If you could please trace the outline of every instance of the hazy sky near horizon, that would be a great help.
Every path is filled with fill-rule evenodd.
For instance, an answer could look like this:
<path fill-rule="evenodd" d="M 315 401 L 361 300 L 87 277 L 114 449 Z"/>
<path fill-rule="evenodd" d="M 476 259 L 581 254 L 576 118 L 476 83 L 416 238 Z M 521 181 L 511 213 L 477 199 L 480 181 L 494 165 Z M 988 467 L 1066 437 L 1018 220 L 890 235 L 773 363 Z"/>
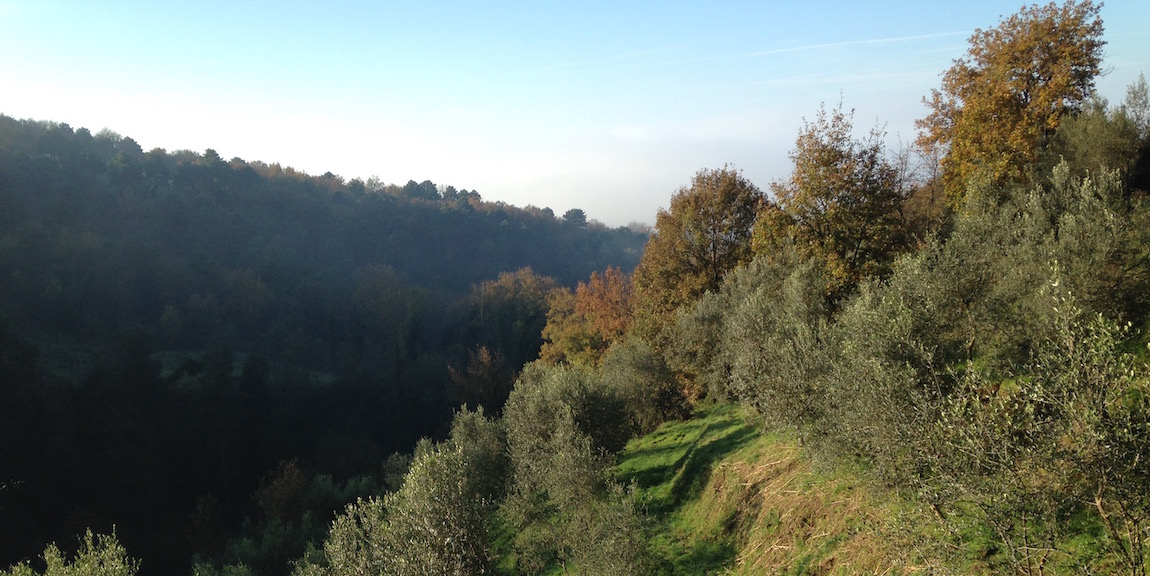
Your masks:
<path fill-rule="evenodd" d="M 813 118 L 822 102 L 854 110 L 857 131 L 884 125 L 891 144 L 915 139 L 913 121 L 926 114 L 922 101 L 954 59 L 964 56 L 973 29 L 993 27 L 1022 6 L 1018 1 L 597 2 L 383 2 L 203 1 L 195 2 L 0 0 L 0 115 L 63 122 L 95 132 L 105 127 L 136 140 L 144 148 L 215 150 L 223 157 L 276 162 L 318 175 L 329 171 L 348 178 L 377 176 L 389 184 L 424 180 L 479 191 L 485 199 L 552 208 L 559 214 L 575 206 L 609 225 L 654 221 L 657 210 L 700 169 L 733 165 L 761 188 L 790 174 L 789 153 L 804 117 Z M 1117 102 L 1140 73 L 1150 72 L 1150 1 L 1109 0 L 1102 9 L 1107 45 L 1099 93 Z"/>

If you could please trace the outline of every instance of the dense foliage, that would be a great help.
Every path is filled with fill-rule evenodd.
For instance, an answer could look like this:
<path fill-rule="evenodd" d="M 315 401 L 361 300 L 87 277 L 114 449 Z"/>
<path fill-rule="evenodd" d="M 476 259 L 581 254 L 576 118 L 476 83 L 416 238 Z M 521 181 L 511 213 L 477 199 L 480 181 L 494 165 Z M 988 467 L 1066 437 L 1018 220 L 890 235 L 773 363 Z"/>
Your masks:
<path fill-rule="evenodd" d="M 757 214 L 764 200 L 764 194 L 738 171 L 729 167 L 713 170 L 701 170 L 694 176 L 690 187 L 683 187 L 671 198 L 670 210 L 660 210 L 656 222 L 655 232 L 645 248 L 634 278 L 636 327 L 644 336 L 654 335 L 675 310 L 697 298 L 707 291 L 718 289 L 726 273 L 751 259 L 750 239 Z"/>
<path fill-rule="evenodd" d="M 549 363 L 567 362 L 596 367 L 610 347 L 627 334 L 631 324 L 633 288 L 631 278 L 619 268 L 608 268 L 603 274 L 593 272 L 587 283 L 580 282 L 574 293 L 564 289 L 553 293 L 547 315 L 547 323 L 543 330 L 544 344 L 539 357 Z"/>
<path fill-rule="evenodd" d="M 1078 111 L 1093 92 L 1095 77 L 1101 72 L 1103 23 L 1099 15 L 1101 5 L 1086 1 L 1025 7 L 992 29 L 978 30 L 971 36 L 968 57 L 959 60 L 944 74 L 941 90 L 934 90 L 927 104 L 932 112 L 918 123 L 922 131 L 919 144 L 943 149 L 943 178 L 948 199 L 956 205 L 963 201 L 969 184 L 976 178 L 987 178 L 1000 186 L 1025 180 L 1063 118 Z"/>
<path fill-rule="evenodd" d="M 145 561 L 144 573 L 179 573 L 193 555 L 244 562 L 260 572 L 281 571 L 309 542 L 323 535 L 333 510 L 384 485 L 381 464 L 389 453 L 409 451 L 419 437 L 446 435 L 453 408 L 466 401 L 498 413 L 521 366 L 538 355 L 551 291 L 612 265 L 629 271 L 637 262 L 647 234 L 605 227 L 577 211 L 560 220 L 548 210 L 482 201 L 476 192 L 424 182 L 401 186 L 305 174 L 274 164 L 222 159 L 215 153 L 143 151 L 130 137 L 0 116 L 0 436 L 0 565 L 33 557 L 47 541 L 66 542 L 88 527 L 105 532 L 118 525 L 118 537 Z M 252 498 L 262 481 L 282 480 L 280 461 L 299 466 L 293 504 L 274 514 Z"/>
<path fill-rule="evenodd" d="M 807 122 L 801 130 L 790 158 L 795 167 L 789 180 L 771 184 L 771 190 L 778 204 L 761 212 L 754 240 L 755 253 L 777 256 L 792 244 L 803 260 L 816 259 L 824 263 L 828 297 L 832 302 L 852 292 L 859 282 L 866 277 L 884 277 L 889 273 L 890 262 L 908 246 L 908 227 L 901 208 L 910 188 L 885 151 L 882 132 L 877 129 L 861 140 L 853 136 L 852 114 L 844 113 L 840 108 L 829 112 L 823 107 L 813 122 Z"/>
<path fill-rule="evenodd" d="M 792 177 L 771 185 L 772 200 L 733 169 L 701 170 L 662 213 L 632 277 L 619 267 L 598 266 L 577 285 L 541 265 L 470 280 L 470 292 L 427 287 L 436 278 L 397 263 L 323 252 L 313 271 L 251 265 L 248 253 L 187 257 L 170 265 L 162 243 L 141 252 L 105 249 L 115 236 L 90 219 L 116 213 L 104 199 L 73 213 L 55 203 L 68 195 L 52 187 L 34 201 L 6 191 L 0 200 L 25 212 L 6 222 L 3 256 L 16 304 L 0 334 L 1 432 L 29 439 L 4 448 L 0 507 L 35 528 L 37 512 L 68 530 L 84 519 L 131 542 L 150 524 L 127 503 L 178 511 L 194 541 L 194 574 L 654 574 L 739 561 L 729 549 L 700 550 L 696 559 L 655 543 L 646 504 L 672 507 L 706 480 L 692 454 L 705 436 L 714 451 L 731 450 L 752 433 L 723 412 L 737 410 L 801 441 L 805 453 L 829 466 L 845 465 L 930 515 L 944 529 L 916 540 L 913 526 L 902 535 L 920 572 L 1043 574 L 1118 573 L 1145 576 L 1150 555 L 1150 351 L 1150 202 L 1145 185 L 1150 145 L 1150 98 L 1141 80 L 1119 106 L 1090 98 L 1101 29 L 1095 4 L 1032 7 L 973 37 L 971 57 L 947 73 L 924 126 L 924 143 L 947 148 L 939 163 L 915 172 L 904 154 L 887 151 L 880 132 L 855 137 L 848 112 L 822 109 L 797 137 Z M 348 219 L 379 202 L 480 219 L 493 210 L 468 193 L 411 183 L 394 189 L 334 182 L 329 207 L 348 202 Z M 85 264 L 135 253 L 119 272 L 154 279 L 107 311 L 72 293 L 105 271 Z M 81 380 L 66 381 L 58 346 L 75 356 L 83 335 L 115 320 L 122 336 L 95 370 L 80 362 Z M 503 223 L 522 216 L 516 236 L 535 218 L 572 238 L 625 238 L 625 232 L 598 229 L 577 209 L 562 217 L 501 207 Z M 209 155 L 186 155 L 192 171 L 220 170 L 202 197 L 224 205 L 238 200 L 223 182 L 248 168 L 257 182 L 272 177 L 240 161 L 227 165 Z M 86 538 L 73 565 L 106 560 L 136 570 L 115 538 Z M 616 469 L 616 457 L 635 436 L 658 429 L 635 455 L 659 470 Z M 115 136 L 82 136 L 52 125 L 15 124 L 72 141 L 131 147 Z M 109 492 L 94 471 L 126 469 L 130 494 Z M 140 206 L 125 192 L 114 204 L 163 218 L 164 196 Z M 43 267 L 10 246 L 31 250 L 30 237 L 48 241 Z M 194 506 L 156 488 L 175 477 L 183 494 L 201 493 Z M 668 492 L 645 496 L 638 483 L 668 474 Z M 25 550 L 46 531 L 21 534 L 12 524 L 4 535 Z M 156 355 L 156 341 L 171 347 L 209 346 L 199 354 Z M 67 558 L 52 545 L 44 555 L 49 570 L 67 570 Z M 706 422 L 659 427 L 702 406 Z M 109 179 L 83 181 L 104 192 L 131 191 Z M 737 506 L 758 508 L 769 495 L 759 489 Z M 277 324 L 298 314 L 314 323 L 288 330 Z M 793 521 L 809 530 L 817 521 L 796 510 Z M 186 232 L 197 243 L 223 242 L 214 235 Z M 79 478 L 86 483 L 66 497 L 63 482 Z M 952 209 L 935 209 L 944 183 Z M 232 216 L 266 213 L 250 202 Z M 433 243 L 450 263 L 456 248 Z M 294 176 L 309 187 L 332 179 Z M 164 283 L 169 271 L 192 288 Z M 160 187 L 179 182 L 180 163 Z M 76 314 L 78 333 L 60 328 Z M 723 530 L 742 530 L 734 513 Z M 249 342 L 239 351 L 217 342 Z"/>

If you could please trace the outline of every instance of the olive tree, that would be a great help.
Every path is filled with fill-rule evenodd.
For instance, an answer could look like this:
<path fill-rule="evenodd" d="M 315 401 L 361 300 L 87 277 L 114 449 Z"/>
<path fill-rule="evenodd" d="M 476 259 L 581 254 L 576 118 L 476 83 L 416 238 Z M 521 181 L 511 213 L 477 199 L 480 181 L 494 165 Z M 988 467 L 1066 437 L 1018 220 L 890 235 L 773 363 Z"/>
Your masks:
<path fill-rule="evenodd" d="M 5 571 L 0 571 L 1 576 L 134 576 L 139 570 L 140 562 L 128 556 L 125 549 L 118 541 L 114 532 L 109 535 L 94 534 L 89 529 L 80 542 L 80 546 L 74 558 L 69 559 L 55 544 L 49 545 L 44 551 L 42 558 L 45 564 L 45 570 L 40 572 L 33 568 L 26 562 L 18 564 Z"/>

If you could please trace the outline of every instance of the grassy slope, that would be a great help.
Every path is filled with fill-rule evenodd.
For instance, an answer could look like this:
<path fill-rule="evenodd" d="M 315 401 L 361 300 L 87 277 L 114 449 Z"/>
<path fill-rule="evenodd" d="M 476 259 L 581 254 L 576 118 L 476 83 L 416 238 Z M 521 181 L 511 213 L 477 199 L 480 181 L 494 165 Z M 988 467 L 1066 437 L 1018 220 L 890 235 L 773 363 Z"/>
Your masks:
<path fill-rule="evenodd" d="M 814 472 L 794 440 L 761 432 L 741 407 L 726 405 L 705 407 L 691 420 L 666 424 L 652 434 L 632 441 L 623 453 L 616 471 L 621 481 L 634 482 L 656 526 L 653 543 L 667 563 L 666 572 L 673 574 L 906 574 L 921 571 L 899 542 L 893 522 L 899 502 L 872 494 L 859 476 L 848 471 Z"/>

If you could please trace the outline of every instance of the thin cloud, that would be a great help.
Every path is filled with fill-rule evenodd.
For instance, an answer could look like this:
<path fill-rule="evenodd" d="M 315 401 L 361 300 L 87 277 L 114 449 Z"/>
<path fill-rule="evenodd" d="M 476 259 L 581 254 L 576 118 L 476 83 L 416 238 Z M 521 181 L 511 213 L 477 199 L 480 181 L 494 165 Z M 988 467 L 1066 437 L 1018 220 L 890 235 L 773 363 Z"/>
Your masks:
<path fill-rule="evenodd" d="M 677 64 L 724 61 L 746 59 L 808 51 L 841 48 L 866 45 L 876 45 L 907 42 L 968 35 L 970 32 L 943 32 L 941 33 L 874 39 L 844 41 L 778 48 L 735 54 L 671 61 L 665 64 Z"/>
<path fill-rule="evenodd" d="M 663 66 L 741 60 L 812 51 L 910 42 L 942 38 L 967 37 L 970 31 L 954 31 L 929 34 L 823 43 L 778 48 L 733 54 L 659 61 L 651 61 L 648 57 L 685 50 L 687 45 L 637 51 L 599 58 L 565 62 L 530 69 L 530 73 L 550 72 L 579 69 L 592 70 L 628 66 Z"/>

